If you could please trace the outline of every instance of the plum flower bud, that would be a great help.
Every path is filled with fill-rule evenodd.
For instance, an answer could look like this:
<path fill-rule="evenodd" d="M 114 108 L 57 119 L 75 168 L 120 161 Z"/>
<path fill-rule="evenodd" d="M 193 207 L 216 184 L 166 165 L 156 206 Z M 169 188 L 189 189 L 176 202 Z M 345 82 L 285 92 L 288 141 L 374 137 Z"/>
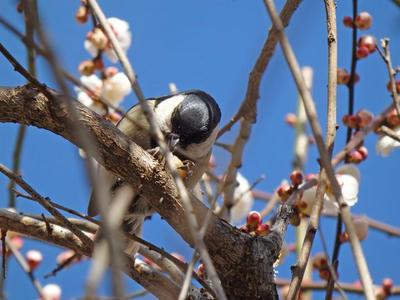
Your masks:
<path fill-rule="evenodd" d="M 289 114 L 286 114 L 285 118 L 285 122 L 289 125 L 291 126 L 295 126 L 297 122 L 297 118 L 296 114 L 292 113 L 287 113 Z"/>
<path fill-rule="evenodd" d="M 117 125 L 121 119 L 122 117 L 119 113 L 115 112 L 111 112 L 113 113 L 109 113 L 104 116 L 105 119 L 110 121 L 112 124 Z"/>
<path fill-rule="evenodd" d="M 347 232 L 344 232 L 340 234 L 339 239 L 341 243 L 345 243 L 349 241 L 349 236 Z"/>
<path fill-rule="evenodd" d="M 362 147 L 359 147 L 356 151 L 360 153 L 362 156 L 364 161 L 368 156 L 368 151 L 366 147 L 364 146 L 360 146 Z"/>
<path fill-rule="evenodd" d="M 258 236 L 264 236 L 268 235 L 268 234 L 270 231 L 270 226 L 267 224 L 260 224 L 255 231 L 255 234 Z"/>
<path fill-rule="evenodd" d="M 61 298 L 61 289 L 58 285 L 54 284 L 48 284 L 44 286 L 42 290 L 43 296 L 45 296 L 45 299 L 52 300 L 60 300 Z"/>
<path fill-rule="evenodd" d="M 30 250 L 26 253 L 25 257 L 31 271 L 35 270 L 42 261 L 43 258 L 42 253 L 36 250 Z"/>
<path fill-rule="evenodd" d="M 114 66 L 111 66 L 107 68 L 105 72 L 106 78 L 109 78 L 117 74 L 118 72 L 118 68 Z"/>
<path fill-rule="evenodd" d="M 375 297 L 377 300 L 381 300 L 385 299 L 389 296 L 387 292 L 383 289 L 384 288 L 380 286 L 375 288 Z"/>
<path fill-rule="evenodd" d="M 291 171 L 290 178 L 292 185 L 296 187 L 301 184 L 303 180 L 303 176 L 302 172 L 298 170 Z"/>
<path fill-rule="evenodd" d="M 400 126 L 400 118 L 395 109 L 393 109 L 386 117 L 386 121 L 391 128 L 395 128 L 399 126 Z"/>
<path fill-rule="evenodd" d="M 373 118 L 373 114 L 365 109 L 361 109 L 355 114 L 360 118 L 359 121 L 358 126 L 359 128 L 363 128 L 369 125 Z"/>
<path fill-rule="evenodd" d="M 370 53 L 369 48 L 365 46 L 360 46 L 362 47 L 358 47 L 358 49 L 356 51 L 356 56 L 359 60 L 360 59 L 367 57 Z"/>
<path fill-rule="evenodd" d="M 292 191 L 292 189 L 290 185 L 286 183 L 284 183 L 278 188 L 277 193 L 279 197 L 280 197 L 282 202 L 285 202 L 289 197 Z"/>
<path fill-rule="evenodd" d="M 93 61 L 89 60 L 79 63 L 78 70 L 81 75 L 88 76 L 92 75 L 95 71 L 95 64 Z"/>
<path fill-rule="evenodd" d="M 399 80 L 395 82 L 396 92 L 399 93 L 400 93 L 400 80 Z M 387 90 L 390 92 L 392 92 L 391 83 L 391 81 L 389 80 L 386 85 Z"/>
<path fill-rule="evenodd" d="M 343 19 L 343 23 L 345 27 L 352 28 L 354 26 L 353 21 L 353 19 L 351 17 L 347 16 L 346 15 Z"/>
<path fill-rule="evenodd" d="M 89 12 L 87 6 L 83 6 L 79 7 L 76 13 L 75 18 L 78 24 L 85 24 L 87 21 L 89 16 Z"/>
<path fill-rule="evenodd" d="M 337 71 L 337 84 L 342 84 L 347 85 L 350 79 L 350 75 L 347 70 L 342 68 L 338 68 Z"/>
<path fill-rule="evenodd" d="M 326 269 L 328 266 L 328 261 L 326 256 L 324 253 L 320 252 L 321 253 L 316 253 L 312 258 L 312 265 L 314 269 L 319 270 Z"/>
<path fill-rule="evenodd" d="M 314 185 L 317 185 L 318 181 L 318 175 L 316 174 L 311 173 L 307 175 L 305 179 L 306 182 L 312 180 L 316 179 L 314 180 L 316 180 L 316 184 Z"/>
<path fill-rule="evenodd" d="M 360 152 L 356 151 L 351 152 L 348 156 L 348 161 L 351 163 L 357 164 L 363 161 L 363 156 Z"/>
<path fill-rule="evenodd" d="M 390 278 L 384 278 L 382 282 L 382 287 L 385 292 L 389 295 L 391 294 L 391 291 L 393 287 L 393 280 Z"/>
<path fill-rule="evenodd" d="M 94 28 L 92 32 L 89 32 L 86 36 L 86 40 L 92 43 L 93 47 L 98 48 L 96 49 L 102 50 L 106 49 L 107 46 L 109 41 L 107 36 L 105 34 L 100 28 L 96 27 L 97 28 Z"/>
<path fill-rule="evenodd" d="M 364 12 L 359 13 L 356 17 L 354 21 L 354 24 L 358 29 L 362 30 L 366 30 L 370 28 L 372 23 L 372 19 L 371 15 L 367 12 L 364 11 Z"/>
<path fill-rule="evenodd" d="M 250 232 L 251 231 L 255 231 L 257 227 L 261 224 L 262 220 L 260 213 L 257 211 L 252 211 L 250 212 L 249 212 L 247 217 L 246 220 L 246 225 Z"/>
<path fill-rule="evenodd" d="M 204 279 L 204 265 L 202 264 L 200 264 L 197 269 L 197 273 L 200 278 Z"/>
<path fill-rule="evenodd" d="M 358 46 L 359 48 L 364 47 L 367 49 L 368 53 L 368 54 L 373 53 L 376 49 L 376 39 L 374 36 L 370 35 L 362 35 L 358 41 Z"/>
<path fill-rule="evenodd" d="M 290 216 L 289 221 L 290 224 L 295 227 L 299 226 L 301 221 L 300 215 L 298 210 L 295 206 L 294 209 L 294 213 Z"/>
<path fill-rule="evenodd" d="M 330 279 L 331 275 L 330 271 L 328 270 L 330 269 L 324 269 L 319 272 L 319 277 L 324 280 L 328 281 Z"/>

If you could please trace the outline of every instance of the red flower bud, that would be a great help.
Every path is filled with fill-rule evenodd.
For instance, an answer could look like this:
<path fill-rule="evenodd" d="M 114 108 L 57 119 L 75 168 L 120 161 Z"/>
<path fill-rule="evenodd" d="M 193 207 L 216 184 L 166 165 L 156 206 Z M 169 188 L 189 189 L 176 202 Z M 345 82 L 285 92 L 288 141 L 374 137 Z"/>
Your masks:
<path fill-rule="evenodd" d="M 353 19 L 351 17 L 347 16 L 346 15 L 343 19 L 343 23 L 345 27 L 352 28 L 354 26 L 353 21 Z"/>
<path fill-rule="evenodd" d="M 302 172 L 298 170 L 291 171 L 290 178 L 292 185 L 296 187 L 301 184 L 303 180 L 303 176 Z"/>
<path fill-rule="evenodd" d="M 357 15 L 354 21 L 354 25 L 361 30 L 366 30 L 370 28 L 372 23 L 372 19 L 371 15 L 367 12 L 362 12 L 358 15 Z"/>

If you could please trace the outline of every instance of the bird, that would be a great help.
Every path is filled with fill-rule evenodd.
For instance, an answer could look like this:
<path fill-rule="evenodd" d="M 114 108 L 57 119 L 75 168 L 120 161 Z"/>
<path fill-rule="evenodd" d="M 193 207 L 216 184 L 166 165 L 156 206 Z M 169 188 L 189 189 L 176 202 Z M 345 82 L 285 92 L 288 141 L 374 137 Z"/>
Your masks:
<path fill-rule="evenodd" d="M 212 148 L 217 136 L 221 113 L 219 106 L 213 97 L 201 90 L 191 90 L 183 92 L 154 98 L 145 99 L 152 112 L 172 152 L 178 172 L 181 176 L 186 187 L 189 191 L 193 190 L 207 168 L 210 159 Z M 124 182 L 103 167 L 99 165 L 97 175 L 103 177 L 111 194 L 111 200 L 121 197 L 130 197 L 131 201 L 127 211 L 122 220 L 122 228 L 127 234 L 141 236 L 144 220 L 156 212 L 151 205 L 143 198 L 135 187 Z M 158 153 L 158 146 L 150 133 L 150 126 L 140 104 L 137 104 L 130 109 L 117 125 L 120 130 L 139 146 L 153 154 Z M 95 216 L 99 212 L 96 203 L 96 196 L 92 190 L 88 207 L 88 216 Z M 133 258 L 139 247 L 136 242 L 128 241 L 124 251 Z"/>

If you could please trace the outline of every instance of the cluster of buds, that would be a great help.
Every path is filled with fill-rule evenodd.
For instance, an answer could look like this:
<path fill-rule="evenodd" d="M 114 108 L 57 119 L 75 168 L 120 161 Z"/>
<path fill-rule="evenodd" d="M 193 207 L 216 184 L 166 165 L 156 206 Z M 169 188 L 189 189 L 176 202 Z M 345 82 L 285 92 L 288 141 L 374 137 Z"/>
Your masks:
<path fill-rule="evenodd" d="M 375 295 L 377 300 L 381 300 L 385 299 L 391 295 L 392 294 L 393 284 L 393 280 L 390 278 L 387 278 L 383 279 L 381 286 L 377 287 L 375 290 Z"/>
<path fill-rule="evenodd" d="M 290 177 L 291 185 L 287 184 L 289 183 L 284 183 L 277 189 L 277 193 L 280 198 L 282 202 L 286 202 L 292 193 L 294 189 L 298 187 L 303 181 L 303 175 L 301 171 L 295 170 L 291 172 Z"/>
<path fill-rule="evenodd" d="M 345 125 L 353 129 L 359 130 L 357 129 L 363 128 L 369 125 L 373 118 L 373 114 L 368 111 L 364 109 L 361 109 L 353 115 L 349 115 L 347 114 L 343 116 L 342 121 Z"/>
<path fill-rule="evenodd" d="M 270 226 L 267 224 L 262 224 L 262 219 L 260 213 L 256 211 L 253 211 L 249 212 L 247 217 L 246 220 L 246 225 L 244 225 L 239 229 L 242 231 L 254 236 L 265 236 L 269 234 L 270 230 Z"/>
<path fill-rule="evenodd" d="M 75 15 L 75 18 L 78 24 L 84 24 L 88 21 L 89 15 L 89 7 L 87 1 L 88 0 L 81 0 L 82 6 L 79 7 Z"/>
<path fill-rule="evenodd" d="M 358 41 L 358 47 L 356 51 L 356 55 L 358 59 L 364 58 L 368 56 L 369 54 L 373 53 L 376 49 L 376 39 L 374 36 L 370 35 L 362 35 Z"/>
<path fill-rule="evenodd" d="M 362 146 L 356 149 L 349 154 L 348 153 L 347 160 L 350 163 L 358 164 L 365 160 L 366 159 L 368 155 L 368 151 L 366 147 Z"/>
<path fill-rule="evenodd" d="M 351 28 L 355 27 L 361 30 L 366 30 L 370 28 L 372 24 L 372 16 L 367 12 L 362 12 L 358 14 L 354 20 L 351 17 L 347 16 L 343 18 L 343 23 L 345 27 L 347 27 Z"/>
<path fill-rule="evenodd" d="M 359 241 L 363 241 L 367 238 L 369 230 L 369 225 L 367 219 L 363 217 L 362 217 L 351 220 L 353 224 L 355 231 L 355 232 L 359 240 Z M 347 232 L 345 230 L 340 236 L 340 240 L 343 244 L 344 243 L 349 241 L 349 236 Z"/>
<path fill-rule="evenodd" d="M 318 253 L 314 255 L 312 259 L 312 266 L 315 270 L 319 271 L 319 277 L 324 280 L 329 280 L 331 276 L 331 272 L 329 268 L 328 261 L 326 255 L 323 253 Z M 338 278 L 338 274 L 336 271 L 336 278 Z"/>
<path fill-rule="evenodd" d="M 341 84 L 345 85 L 349 84 L 351 78 L 351 74 L 345 69 L 341 68 L 338 68 L 337 71 L 337 84 Z M 358 74 L 356 73 L 355 72 L 353 82 L 354 84 L 359 82 L 360 78 Z"/>

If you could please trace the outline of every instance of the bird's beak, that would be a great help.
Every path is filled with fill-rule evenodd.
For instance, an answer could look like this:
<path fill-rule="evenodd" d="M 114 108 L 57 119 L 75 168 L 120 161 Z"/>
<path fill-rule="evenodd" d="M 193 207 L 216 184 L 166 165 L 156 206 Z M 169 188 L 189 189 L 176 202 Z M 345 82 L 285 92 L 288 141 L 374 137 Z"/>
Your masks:
<path fill-rule="evenodd" d="M 178 135 L 171 133 L 172 134 L 168 134 L 167 138 L 167 142 L 169 146 L 172 151 L 176 148 L 180 140 Z"/>

